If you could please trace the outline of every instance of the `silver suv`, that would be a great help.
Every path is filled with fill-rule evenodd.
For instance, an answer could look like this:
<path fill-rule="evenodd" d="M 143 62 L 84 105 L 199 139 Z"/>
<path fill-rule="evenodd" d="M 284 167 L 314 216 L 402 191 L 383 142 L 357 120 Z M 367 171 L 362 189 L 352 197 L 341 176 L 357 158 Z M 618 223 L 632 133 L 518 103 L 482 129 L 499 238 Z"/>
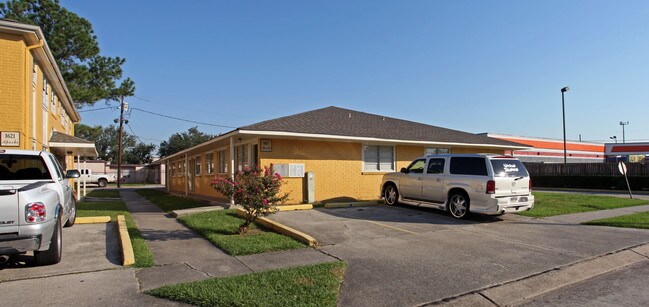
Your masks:
<path fill-rule="evenodd" d="M 534 197 L 531 193 L 531 181 L 527 170 L 519 160 L 511 156 L 488 154 L 447 154 L 443 155 L 430 155 L 416 159 L 406 168 L 402 168 L 400 172 L 387 174 L 382 177 L 381 194 L 388 205 L 395 205 L 399 203 L 446 210 L 455 218 L 465 218 L 470 212 L 493 215 L 530 210 L 534 204 Z"/>

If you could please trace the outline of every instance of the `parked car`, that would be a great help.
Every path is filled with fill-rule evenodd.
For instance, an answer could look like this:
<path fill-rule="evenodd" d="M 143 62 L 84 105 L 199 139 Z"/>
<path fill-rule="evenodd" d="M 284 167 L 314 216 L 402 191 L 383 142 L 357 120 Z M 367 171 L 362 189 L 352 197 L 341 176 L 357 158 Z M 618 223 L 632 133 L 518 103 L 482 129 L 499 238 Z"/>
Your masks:
<path fill-rule="evenodd" d="M 381 188 L 381 194 L 388 205 L 395 205 L 399 203 L 446 210 L 455 218 L 464 218 L 470 213 L 493 215 L 530 210 L 534 204 L 534 197 L 531 192 L 531 180 L 525 167 L 518 159 L 511 156 L 490 154 L 446 154 L 442 155 L 430 155 L 416 159 L 407 167 L 396 173 L 390 173 L 383 176 Z"/>
<path fill-rule="evenodd" d="M 64 171 L 54 155 L 45 151 L 6 150 L 0 149 L 0 262 L 7 262 L 10 256 L 33 251 L 35 262 L 40 265 L 57 264 L 62 258 L 62 226 L 70 227 L 74 225 L 76 218 L 76 199 L 69 178 L 78 178 L 80 174 L 75 170 Z"/>
<path fill-rule="evenodd" d="M 82 183 L 84 180 L 88 183 L 96 184 L 100 187 L 106 187 L 108 183 L 112 183 L 116 182 L 116 175 L 112 174 L 102 173 L 95 173 L 89 169 L 80 169 L 81 176 L 79 179 Z"/>

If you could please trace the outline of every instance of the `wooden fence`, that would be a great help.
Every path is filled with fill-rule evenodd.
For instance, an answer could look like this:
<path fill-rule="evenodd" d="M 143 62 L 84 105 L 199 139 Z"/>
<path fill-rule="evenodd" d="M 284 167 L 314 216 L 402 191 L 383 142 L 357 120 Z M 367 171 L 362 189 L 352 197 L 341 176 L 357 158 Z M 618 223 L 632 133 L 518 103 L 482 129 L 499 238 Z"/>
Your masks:
<path fill-rule="evenodd" d="M 523 162 L 531 176 L 560 176 L 564 175 L 575 176 L 621 176 L 621 173 L 619 172 L 617 163 L 570 163 L 566 164 L 560 163 L 545 163 Z M 647 176 L 649 175 L 649 163 L 626 163 L 628 176 L 638 177 Z"/>

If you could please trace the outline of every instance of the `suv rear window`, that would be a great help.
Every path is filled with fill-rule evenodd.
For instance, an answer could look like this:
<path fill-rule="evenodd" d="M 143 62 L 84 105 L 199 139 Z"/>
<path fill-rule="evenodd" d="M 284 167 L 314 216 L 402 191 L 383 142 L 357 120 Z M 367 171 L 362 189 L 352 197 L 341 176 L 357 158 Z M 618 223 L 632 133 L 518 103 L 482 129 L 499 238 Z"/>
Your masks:
<path fill-rule="evenodd" d="M 521 161 L 512 159 L 491 159 L 491 163 L 493 168 L 495 178 L 496 177 L 519 177 L 524 176 L 524 177 L 528 176 L 528 173 Z"/>
<path fill-rule="evenodd" d="M 488 176 L 485 158 L 479 157 L 451 157 L 450 172 L 452 174 L 467 175 L 471 175 Z"/>
<path fill-rule="evenodd" d="M 0 180 L 27 180 L 52 179 L 45 164 L 41 156 L 35 155 L 22 155 L 0 154 Z"/>

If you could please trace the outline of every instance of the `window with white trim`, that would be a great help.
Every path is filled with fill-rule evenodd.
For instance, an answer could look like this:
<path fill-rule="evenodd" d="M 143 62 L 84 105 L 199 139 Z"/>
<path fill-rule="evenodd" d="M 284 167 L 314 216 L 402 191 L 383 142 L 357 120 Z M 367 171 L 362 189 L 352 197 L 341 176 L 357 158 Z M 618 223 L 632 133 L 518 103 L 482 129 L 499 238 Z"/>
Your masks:
<path fill-rule="evenodd" d="M 214 154 L 212 153 L 208 153 L 210 154 L 206 154 L 206 160 L 205 165 L 206 163 L 206 173 L 209 174 L 213 174 L 214 172 Z"/>
<path fill-rule="evenodd" d="M 222 150 L 218 151 L 218 173 L 226 173 L 228 172 L 227 165 L 227 157 L 226 150 Z"/>
<path fill-rule="evenodd" d="M 55 116 L 57 112 L 56 106 L 56 102 L 57 98 L 55 94 L 52 92 L 51 96 L 52 112 Z"/>
<path fill-rule="evenodd" d="M 394 171 L 395 167 L 394 146 L 387 146 L 367 145 L 363 145 L 363 171 L 370 172 L 385 172 Z"/>
<path fill-rule="evenodd" d="M 248 144 L 244 144 L 235 147 L 235 170 L 239 171 L 243 170 L 245 166 L 249 166 L 248 156 Z"/>
<path fill-rule="evenodd" d="M 194 169 L 195 175 L 197 175 L 198 176 L 202 174 L 202 156 L 198 156 L 196 157 L 195 158 L 195 171 Z"/>
<path fill-rule="evenodd" d="M 43 78 L 43 97 L 42 104 L 43 106 L 47 111 L 48 107 L 49 100 L 48 91 L 48 86 L 47 79 L 45 78 Z"/>
<path fill-rule="evenodd" d="M 436 148 L 427 147 L 425 150 L 424 155 L 435 154 L 446 154 L 450 153 L 450 150 L 447 148 Z"/>

